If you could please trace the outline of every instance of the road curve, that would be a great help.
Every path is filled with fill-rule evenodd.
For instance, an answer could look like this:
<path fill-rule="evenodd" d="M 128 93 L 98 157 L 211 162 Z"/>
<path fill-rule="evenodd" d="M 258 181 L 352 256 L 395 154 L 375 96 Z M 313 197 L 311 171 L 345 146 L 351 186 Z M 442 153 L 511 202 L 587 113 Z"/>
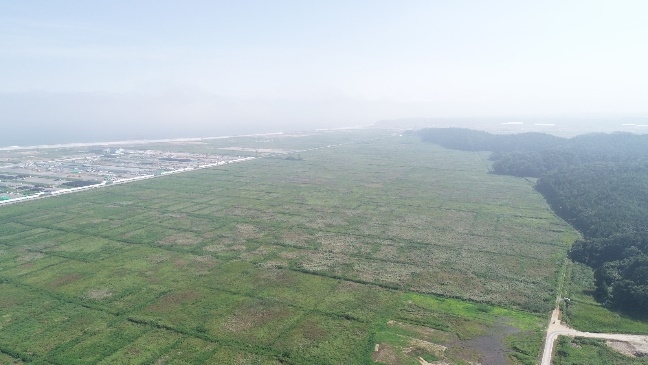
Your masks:
<path fill-rule="evenodd" d="M 546 337 L 541 361 L 541 365 L 551 365 L 553 350 L 556 339 L 560 336 L 578 337 L 595 338 L 628 342 L 648 348 L 648 336 L 644 335 L 621 334 L 609 333 L 601 333 L 583 332 L 575 330 L 562 324 L 560 320 L 560 311 L 557 306 L 552 313 Z"/>

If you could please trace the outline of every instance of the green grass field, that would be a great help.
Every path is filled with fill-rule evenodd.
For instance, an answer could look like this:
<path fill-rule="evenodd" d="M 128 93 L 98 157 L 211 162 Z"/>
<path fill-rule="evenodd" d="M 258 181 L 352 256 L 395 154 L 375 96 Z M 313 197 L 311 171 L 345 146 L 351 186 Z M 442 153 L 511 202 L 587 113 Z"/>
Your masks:
<path fill-rule="evenodd" d="M 0 208 L 0 362 L 55 364 L 392 364 L 418 364 L 417 358 L 463 364 L 483 358 L 485 343 L 501 344 L 502 352 L 494 354 L 510 364 L 535 364 L 548 314 L 553 304 L 559 269 L 576 232 L 553 214 L 528 180 L 489 174 L 488 154 L 451 151 L 410 138 L 378 132 L 355 131 L 259 140 L 254 138 L 207 141 L 185 147 L 192 152 L 214 153 L 224 146 L 302 150 L 299 161 L 277 156 Z M 180 150 L 184 146 L 170 145 L 169 150 Z"/>

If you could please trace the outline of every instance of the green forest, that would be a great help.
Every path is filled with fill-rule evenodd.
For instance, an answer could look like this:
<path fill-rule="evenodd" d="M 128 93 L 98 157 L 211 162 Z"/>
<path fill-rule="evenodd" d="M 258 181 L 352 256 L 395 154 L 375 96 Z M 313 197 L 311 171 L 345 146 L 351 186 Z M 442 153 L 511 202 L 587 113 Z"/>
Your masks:
<path fill-rule="evenodd" d="M 556 213 L 571 224 L 582 233 L 583 239 L 576 241 L 570 252 L 571 259 L 588 265 L 595 269 L 596 287 L 596 298 L 607 306 L 631 313 L 640 313 L 648 310 L 648 204 L 648 136 L 627 133 L 589 134 L 567 139 L 541 133 L 529 133 L 506 135 L 491 134 L 486 132 L 455 128 L 425 129 L 415 132 L 423 141 L 435 143 L 448 148 L 471 151 L 492 151 L 492 173 L 512 176 L 537 178 L 536 189 L 545 197 Z"/>

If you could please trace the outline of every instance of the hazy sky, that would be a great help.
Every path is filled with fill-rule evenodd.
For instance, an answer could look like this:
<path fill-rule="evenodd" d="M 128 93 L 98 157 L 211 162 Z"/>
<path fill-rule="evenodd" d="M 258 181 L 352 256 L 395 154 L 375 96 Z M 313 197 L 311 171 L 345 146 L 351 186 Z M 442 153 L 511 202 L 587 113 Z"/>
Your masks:
<path fill-rule="evenodd" d="M 648 114 L 648 1 L 492 0 L 344 1 L 245 1 L 167 1 L 159 0 L 65 1 L 0 1 L 0 120 L 41 125 L 114 123 L 119 126 L 183 123 L 197 128 L 208 125 L 321 123 L 358 124 L 384 118 L 415 117 L 612 114 Z"/>

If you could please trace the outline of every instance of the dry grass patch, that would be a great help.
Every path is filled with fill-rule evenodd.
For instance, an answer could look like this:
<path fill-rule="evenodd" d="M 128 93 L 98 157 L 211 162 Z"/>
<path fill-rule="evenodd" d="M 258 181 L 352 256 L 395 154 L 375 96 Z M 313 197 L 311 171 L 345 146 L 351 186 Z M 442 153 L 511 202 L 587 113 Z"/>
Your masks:
<path fill-rule="evenodd" d="M 170 255 L 165 253 L 155 253 L 157 254 L 152 254 L 147 257 L 147 259 L 150 263 L 157 264 L 166 261 L 170 259 Z"/>
<path fill-rule="evenodd" d="M 49 241 L 42 241 L 44 242 L 40 242 L 21 246 L 21 251 L 38 251 L 45 250 L 49 248 L 55 247 L 60 243 Z"/>
<path fill-rule="evenodd" d="M 101 300 L 106 299 L 112 297 L 113 293 L 109 289 L 105 288 L 101 288 L 103 289 L 93 289 L 88 291 L 84 296 L 84 298 L 88 299 L 97 300 Z"/>
<path fill-rule="evenodd" d="M 301 257 L 302 253 L 300 251 L 296 250 L 292 251 L 284 251 L 280 252 L 278 256 L 283 259 L 288 260 L 292 260 Z"/>
<path fill-rule="evenodd" d="M 166 237 L 157 243 L 164 245 L 175 245 L 188 246 L 197 244 L 202 242 L 202 239 L 192 234 L 188 233 L 178 233 Z"/>
<path fill-rule="evenodd" d="M 305 226 L 316 229 L 321 229 L 337 227 L 344 226 L 348 226 L 349 223 L 346 220 L 339 216 L 339 212 L 331 215 L 317 215 L 316 218 L 310 219 L 306 221 Z"/>
<path fill-rule="evenodd" d="M 174 292 L 160 298 L 156 303 L 149 305 L 146 309 L 147 311 L 160 312 L 167 312 L 180 306 L 186 303 L 196 301 L 201 298 L 201 293 L 197 290 L 183 290 L 185 291 Z"/>
<path fill-rule="evenodd" d="M 212 266 L 216 264 L 218 260 L 217 260 L 211 256 L 207 255 L 202 255 L 204 256 L 194 256 L 192 260 L 197 263 L 208 264 L 213 264 Z"/>
<path fill-rule="evenodd" d="M 47 256 L 43 253 L 39 252 L 26 252 L 26 253 L 16 258 L 19 263 L 26 263 L 41 259 Z"/>
<path fill-rule="evenodd" d="M 399 328 L 411 333 L 415 334 L 417 338 L 430 342 L 435 343 L 448 343 L 457 340 L 456 336 L 448 332 L 442 331 L 428 327 L 406 323 L 401 322 L 393 320 L 389 320 L 387 323 L 389 327 Z"/>
<path fill-rule="evenodd" d="M 268 268 L 260 271 L 258 276 L 259 280 L 263 282 L 268 286 L 290 287 L 294 287 L 299 283 L 294 272 L 287 270 Z"/>
<path fill-rule="evenodd" d="M 260 211 L 254 209 L 250 209 L 242 207 L 229 207 L 222 212 L 226 216 L 235 216 L 240 217 L 251 218 L 257 220 L 262 220 L 264 217 L 264 213 Z"/>
<path fill-rule="evenodd" d="M 253 251 L 247 252 L 242 253 L 240 257 L 244 260 L 251 261 L 260 260 L 269 255 L 277 251 L 276 250 L 275 248 L 270 246 L 262 246 Z"/>
<path fill-rule="evenodd" d="M 378 258 L 387 259 L 393 260 L 398 259 L 401 254 L 400 252 L 401 246 L 392 244 L 382 244 L 374 255 L 374 257 Z"/>
<path fill-rule="evenodd" d="M 183 213 L 170 212 L 162 215 L 163 217 L 174 218 L 186 218 L 187 216 L 187 214 Z"/>
<path fill-rule="evenodd" d="M 278 305 L 265 305 L 258 303 L 251 303 L 239 309 L 233 314 L 226 319 L 222 328 L 227 331 L 235 333 L 244 332 L 263 326 L 273 321 L 282 319 L 288 317 L 290 312 Z"/>
<path fill-rule="evenodd" d="M 353 251 L 353 247 L 359 244 L 356 238 L 352 236 L 347 235 L 331 234 L 318 234 L 317 240 L 321 245 L 320 249 L 324 251 L 331 252 L 340 253 Z"/>
<path fill-rule="evenodd" d="M 260 234 L 258 229 L 254 226 L 250 224 L 239 224 L 236 226 L 237 230 L 238 236 L 242 238 L 243 239 L 252 239 L 259 238 L 263 235 Z"/>
<path fill-rule="evenodd" d="M 58 287 L 75 282 L 81 279 L 83 275 L 77 274 L 67 274 L 69 275 L 64 275 L 55 279 L 48 284 L 48 287 L 52 289 L 58 288 Z"/>
<path fill-rule="evenodd" d="M 194 256 L 188 264 L 191 269 L 192 274 L 198 276 L 203 276 L 209 274 L 212 268 L 219 264 L 221 261 L 208 255 L 201 256 Z"/>
<path fill-rule="evenodd" d="M 107 205 L 107 207 L 122 207 L 131 205 L 137 203 L 134 201 L 121 201 L 117 202 L 114 202 Z"/>
<path fill-rule="evenodd" d="M 209 245 L 204 246 L 202 250 L 209 252 L 221 252 L 225 250 L 228 250 L 229 248 L 234 242 L 231 238 L 225 237 L 227 238 L 222 238 L 216 243 Z"/>
<path fill-rule="evenodd" d="M 175 268 L 179 268 L 178 269 L 186 267 L 188 263 L 188 261 L 178 257 L 172 260 L 172 262 Z"/>
<path fill-rule="evenodd" d="M 255 267 L 262 269 L 278 269 L 284 266 L 285 264 L 284 262 L 278 261 L 274 260 L 276 261 L 269 261 L 257 263 L 256 262 Z"/>
<path fill-rule="evenodd" d="M 283 232 L 281 236 L 281 240 L 286 243 L 291 245 L 303 247 L 309 247 L 311 246 L 308 242 L 313 239 L 313 236 L 307 233 L 303 232 L 294 231 L 290 230 L 292 231 Z"/>

